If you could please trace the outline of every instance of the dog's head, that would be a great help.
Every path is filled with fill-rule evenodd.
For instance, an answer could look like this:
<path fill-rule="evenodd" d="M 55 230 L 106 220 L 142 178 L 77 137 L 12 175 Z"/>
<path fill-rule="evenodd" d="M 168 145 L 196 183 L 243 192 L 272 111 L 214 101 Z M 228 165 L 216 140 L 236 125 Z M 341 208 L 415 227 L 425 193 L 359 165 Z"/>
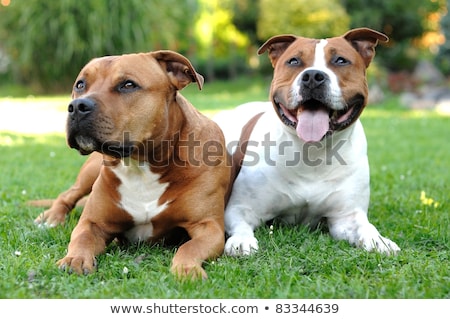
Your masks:
<path fill-rule="evenodd" d="M 356 121 L 367 103 L 368 91 L 366 76 L 366 69 L 373 59 L 378 41 L 387 42 L 388 38 L 383 34 L 367 28 L 361 28 L 348 31 L 343 36 L 320 40 L 289 35 L 280 35 L 272 37 L 259 48 L 258 55 L 267 51 L 274 70 L 270 96 L 275 109 L 281 120 L 289 127 L 296 130 L 297 135 L 306 142 L 312 142 L 319 141 L 336 131 L 342 130 L 348 127 Z"/>
<path fill-rule="evenodd" d="M 128 157 L 150 140 L 156 146 L 171 124 L 170 119 L 171 105 L 176 103 L 177 92 L 192 82 L 196 82 L 200 90 L 203 84 L 203 77 L 197 73 L 187 58 L 173 51 L 155 51 L 147 53 L 131 54 L 119 56 L 109 56 L 93 59 L 82 69 L 75 82 L 72 93 L 72 100 L 68 107 L 67 132 L 67 139 L 69 146 L 78 150 L 83 155 L 96 151 L 115 157 Z"/>

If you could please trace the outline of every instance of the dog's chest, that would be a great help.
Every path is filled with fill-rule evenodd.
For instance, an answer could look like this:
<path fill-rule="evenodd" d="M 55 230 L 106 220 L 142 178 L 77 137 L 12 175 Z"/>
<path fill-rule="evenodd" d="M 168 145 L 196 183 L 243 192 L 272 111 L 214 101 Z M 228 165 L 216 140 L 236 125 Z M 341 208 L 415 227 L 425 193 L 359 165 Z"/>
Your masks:
<path fill-rule="evenodd" d="M 345 211 L 356 201 L 348 199 L 359 198 L 365 207 L 369 180 L 365 137 L 362 126 L 359 121 L 345 131 L 335 133 L 332 138 L 316 143 L 304 143 L 294 134 L 289 133 L 284 126 L 271 112 L 262 117 L 255 127 L 251 137 L 252 144 L 248 145 L 246 157 L 239 178 L 239 186 L 235 184 L 234 188 L 241 187 L 233 196 L 233 200 L 243 205 L 249 205 L 266 219 L 280 217 L 290 223 L 303 223 L 314 224 L 322 217 L 333 211 Z"/>
<path fill-rule="evenodd" d="M 168 205 L 168 203 L 159 204 L 159 200 L 166 190 L 169 184 L 167 183 L 159 183 L 160 175 L 152 172 L 147 163 L 139 163 L 131 160 L 126 162 L 121 161 L 119 165 L 112 170 L 122 183 L 118 186 L 118 192 L 120 195 L 120 200 L 119 205 L 132 216 L 135 226 L 124 234 L 129 240 L 134 242 L 146 240 L 153 235 L 153 227 L 151 219 L 162 212 Z"/>

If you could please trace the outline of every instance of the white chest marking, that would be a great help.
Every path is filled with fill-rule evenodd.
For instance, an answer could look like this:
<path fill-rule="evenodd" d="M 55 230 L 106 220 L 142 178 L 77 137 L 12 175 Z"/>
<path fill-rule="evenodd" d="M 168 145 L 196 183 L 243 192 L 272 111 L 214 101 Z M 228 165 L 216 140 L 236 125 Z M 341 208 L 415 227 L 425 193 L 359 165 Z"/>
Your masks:
<path fill-rule="evenodd" d="M 124 235 L 131 241 L 142 241 L 147 239 L 153 235 L 153 227 L 151 221 L 152 218 L 160 213 L 167 207 L 168 203 L 158 204 L 159 199 L 166 190 L 169 184 L 159 182 L 160 175 L 152 172 L 147 164 L 139 163 L 131 159 L 126 163 L 122 162 L 112 170 L 121 181 L 118 191 L 121 197 L 120 202 L 121 207 L 129 213 L 132 217 L 136 226 Z"/>

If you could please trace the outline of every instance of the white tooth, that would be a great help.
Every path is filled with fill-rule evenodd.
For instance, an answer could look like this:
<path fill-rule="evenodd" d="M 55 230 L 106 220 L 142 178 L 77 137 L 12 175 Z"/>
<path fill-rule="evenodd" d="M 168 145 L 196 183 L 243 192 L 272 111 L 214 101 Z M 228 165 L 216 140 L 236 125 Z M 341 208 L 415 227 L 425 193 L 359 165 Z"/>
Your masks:
<path fill-rule="evenodd" d="M 335 118 L 336 119 L 338 115 L 338 111 L 336 109 L 333 114 L 333 118 Z"/>

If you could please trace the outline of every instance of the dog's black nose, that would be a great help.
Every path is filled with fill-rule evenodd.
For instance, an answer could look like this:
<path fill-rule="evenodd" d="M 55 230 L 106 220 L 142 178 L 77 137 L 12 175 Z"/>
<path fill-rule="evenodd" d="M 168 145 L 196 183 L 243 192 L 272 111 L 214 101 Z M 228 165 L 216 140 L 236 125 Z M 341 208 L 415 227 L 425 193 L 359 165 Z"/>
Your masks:
<path fill-rule="evenodd" d="M 313 89 L 318 87 L 325 82 L 328 76 L 323 72 L 319 70 L 314 70 L 313 69 L 305 71 L 301 79 L 301 82 L 306 88 Z"/>
<path fill-rule="evenodd" d="M 69 104 L 68 109 L 69 116 L 80 116 L 87 115 L 95 110 L 96 106 L 96 104 L 92 99 L 84 98 L 77 98 L 79 99 L 75 99 Z"/>

